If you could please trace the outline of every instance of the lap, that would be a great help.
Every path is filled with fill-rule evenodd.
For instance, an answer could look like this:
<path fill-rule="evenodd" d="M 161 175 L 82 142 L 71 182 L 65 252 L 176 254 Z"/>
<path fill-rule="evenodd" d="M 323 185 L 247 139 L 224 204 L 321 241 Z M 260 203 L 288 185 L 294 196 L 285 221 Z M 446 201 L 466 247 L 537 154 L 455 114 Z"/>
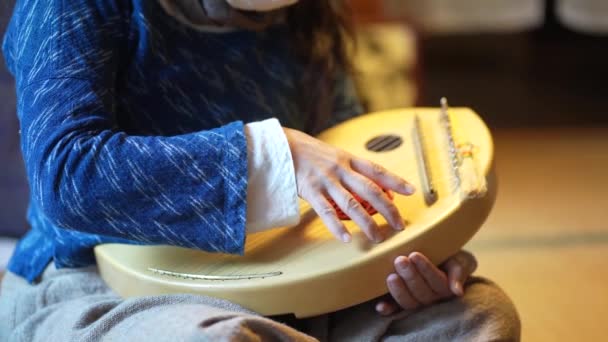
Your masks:
<path fill-rule="evenodd" d="M 169 295 L 122 299 L 110 290 L 99 276 L 95 267 L 76 269 L 56 270 L 50 265 L 39 283 L 30 286 L 21 278 L 9 273 L 4 281 L 0 303 L 0 331 L 12 332 L 11 339 L 16 341 L 81 340 L 140 340 L 147 339 L 156 341 L 207 340 L 242 340 L 321 341 L 432 340 L 517 340 L 519 336 L 519 322 L 514 307 L 504 293 L 492 283 L 480 278 L 474 278 L 469 282 L 465 296 L 441 303 L 413 312 L 403 312 L 387 317 L 381 317 L 374 310 L 374 303 L 370 302 L 330 314 L 309 319 L 291 321 L 299 330 L 258 315 L 232 303 L 214 298 L 194 295 Z M 0 333 L 0 340 L 9 340 Z"/>
<path fill-rule="evenodd" d="M 376 301 L 372 301 L 330 314 L 320 320 L 320 324 L 300 323 L 308 333 L 325 341 L 520 341 L 520 321 L 514 305 L 503 291 L 490 280 L 473 276 L 465 285 L 466 289 L 464 296 L 431 305 L 425 308 L 413 311 L 403 311 L 387 317 L 378 315 L 375 310 Z"/>
<path fill-rule="evenodd" d="M 139 340 L 162 341 L 203 341 L 254 340 L 258 338 L 265 340 L 282 340 L 309 341 L 313 339 L 293 329 L 258 315 L 232 303 L 210 297 L 190 295 L 167 295 L 122 299 L 110 290 L 98 274 L 95 267 L 57 270 L 51 264 L 38 284 L 30 285 L 20 278 L 9 273 L 3 283 L 0 314 L 0 331 L 10 332 L 11 336 L 0 336 L 0 340 L 19 341 L 126 341 Z"/>

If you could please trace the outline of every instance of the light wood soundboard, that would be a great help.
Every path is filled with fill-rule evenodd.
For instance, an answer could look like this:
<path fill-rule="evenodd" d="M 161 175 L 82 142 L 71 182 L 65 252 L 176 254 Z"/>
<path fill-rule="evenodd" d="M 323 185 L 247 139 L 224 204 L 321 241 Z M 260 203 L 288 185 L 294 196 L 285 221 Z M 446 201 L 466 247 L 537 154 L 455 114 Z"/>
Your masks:
<path fill-rule="evenodd" d="M 320 134 L 319 139 L 380 164 L 411 182 L 418 188 L 417 194 L 408 197 L 396 195 L 394 201 L 408 224 L 405 230 L 395 233 L 380 214 L 374 217 L 388 238 L 380 244 L 371 243 L 352 221 L 344 221 L 353 235 L 353 240 L 346 244 L 335 239 L 307 203 L 301 202 L 301 223 L 295 227 L 280 228 L 248 236 L 244 256 L 207 253 L 197 250 L 168 246 L 141 246 L 110 244 L 96 246 L 95 253 L 101 275 L 113 290 L 125 297 L 175 293 L 194 293 L 227 299 L 264 315 L 293 313 L 298 317 L 307 317 L 339 310 L 377 297 L 387 292 L 385 278 L 393 269 L 393 258 L 417 250 L 438 264 L 458 251 L 478 230 L 490 212 L 495 198 L 494 176 L 492 171 L 493 145 L 490 132 L 478 115 L 468 108 L 447 108 L 444 103 L 444 108 L 422 108 L 400 109 L 373 113 L 347 121 Z"/>

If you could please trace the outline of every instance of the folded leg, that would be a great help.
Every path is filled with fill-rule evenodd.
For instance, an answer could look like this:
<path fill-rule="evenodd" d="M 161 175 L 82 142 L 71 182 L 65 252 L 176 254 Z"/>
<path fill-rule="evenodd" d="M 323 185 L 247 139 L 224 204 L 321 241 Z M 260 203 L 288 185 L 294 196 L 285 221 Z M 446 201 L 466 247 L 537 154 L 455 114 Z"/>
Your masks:
<path fill-rule="evenodd" d="M 229 302 L 209 297 L 190 295 L 169 295 L 122 299 L 111 291 L 99 276 L 95 267 L 57 270 L 51 264 L 38 284 L 31 285 L 13 274 L 7 274 L 4 280 L 0 298 L 0 340 L 7 341 L 213 341 L 314 341 L 315 339 L 287 326 L 258 315 Z"/>

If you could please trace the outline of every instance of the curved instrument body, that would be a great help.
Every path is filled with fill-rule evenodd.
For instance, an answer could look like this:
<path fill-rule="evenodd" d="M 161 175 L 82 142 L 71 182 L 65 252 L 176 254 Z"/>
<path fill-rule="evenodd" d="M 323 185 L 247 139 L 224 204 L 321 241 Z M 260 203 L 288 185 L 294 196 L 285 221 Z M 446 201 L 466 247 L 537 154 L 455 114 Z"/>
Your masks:
<path fill-rule="evenodd" d="M 340 242 L 331 235 L 320 219 L 306 203 L 301 203 L 301 221 L 299 225 L 248 235 L 244 256 L 207 253 L 190 249 L 167 246 L 141 246 L 110 244 L 96 246 L 95 253 L 101 275 L 113 290 L 124 297 L 176 293 L 191 293 L 223 298 L 265 315 L 293 313 L 298 317 L 308 317 L 338 310 L 373 299 L 387 292 L 385 278 L 393 269 L 393 258 L 415 251 L 421 252 L 438 264 L 457 252 L 478 230 L 490 212 L 495 198 L 495 182 L 492 170 L 493 146 L 490 132 L 477 114 L 466 108 L 450 108 L 447 124 L 437 108 L 413 108 L 378 112 L 351 119 L 322 133 L 320 139 L 377 163 L 413 183 L 419 191 L 413 196 L 395 195 L 394 202 L 407 222 L 405 231 L 394 232 L 379 213 L 373 216 L 385 233 L 386 240 L 378 244 L 371 243 L 352 221 L 344 221 L 354 237 L 350 243 Z"/>

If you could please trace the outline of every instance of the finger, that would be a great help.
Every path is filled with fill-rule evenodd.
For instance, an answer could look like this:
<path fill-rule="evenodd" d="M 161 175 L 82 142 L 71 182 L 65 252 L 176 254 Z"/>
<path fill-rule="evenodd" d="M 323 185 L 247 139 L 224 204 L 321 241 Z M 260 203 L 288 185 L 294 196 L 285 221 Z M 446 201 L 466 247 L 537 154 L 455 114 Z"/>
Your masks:
<path fill-rule="evenodd" d="M 415 187 L 407 181 L 377 164 L 362 158 L 352 158 L 351 162 L 351 166 L 353 170 L 371 179 L 378 184 L 385 188 L 393 190 L 404 195 L 412 195 L 415 191 Z"/>
<path fill-rule="evenodd" d="M 384 192 L 381 188 L 369 179 L 355 172 L 348 172 L 347 174 L 343 175 L 342 180 L 345 186 L 350 190 L 357 194 L 375 208 L 387 221 L 391 226 L 398 230 L 403 230 L 405 227 L 404 221 L 395 205 Z"/>
<path fill-rule="evenodd" d="M 461 296 L 465 293 L 463 288 L 464 284 L 470 275 L 474 272 L 477 267 L 477 262 L 474 256 L 468 252 L 462 251 L 451 257 L 444 263 L 444 267 L 448 275 L 449 284 L 452 291 L 455 295 Z"/>
<path fill-rule="evenodd" d="M 451 290 L 455 295 L 460 296 L 464 294 L 463 284 L 465 280 L 465 274 L 463 266 L 453 259 L 451 259 L 446 262 L 446 266 L 448 271 L 448 277 Z"/>
<path fill-rule="evenodd" d="M 352 194 L 345 189 L 338 183 L 332 181 L 328 181 L 327 188 L 328 193 L 345 214 L 347 215 L 357 224 L 370 240 L 377 242 L 381 242 L 383 238 L 380 232 L 377 224 L 374 220 L 363 207 L 361 203 L 354 198 Z"/>
<path fill-rule="evenodd" d="M 399 310 L 399 306 L 393 299 L 389 300 L 385 299 L 377 303 L 375 307 L 376 311 L 380 314 L 384 316 L 387 316 L 392 314 Z"/>
<path fill-rule="evenodd" d="M 411 260 L 418 271 L 432 290 L 442 298 L 451 297 L 453 294 L 450 289 L 447 275 L 437 267 L 424 255 L 418 252 L 414 252 L 409 255 L 410 262 Z"/>
<path fill-rule="evenodd" d="M 322 194 L 318 194 L 308 199 L 306 199 L 325 224 L 332 234 L 338 239 L 344 242 L 351 242 L 351 236 L 342 221 L 338 219 L 336 211 L 326 198 Z"/>
<path fill-rule="evenodd" d="M 408 258 L 403 256 L 400 256 L 395 259 L 395 269 L 407 287 L 409 291 L 417 301 L 425 305 L 430 304 L 439 299 L 437 294 L 432 290 Z"/>
<path fill-rule="evenodd" d="M 392 273 L 387 277 L 386 281 L 389 292 L 392 297 L 401 308 L 409 310 L 418 308 L 420 306 L 420 302 L 414 297 L 400 276 L 394 273 Z"/>

